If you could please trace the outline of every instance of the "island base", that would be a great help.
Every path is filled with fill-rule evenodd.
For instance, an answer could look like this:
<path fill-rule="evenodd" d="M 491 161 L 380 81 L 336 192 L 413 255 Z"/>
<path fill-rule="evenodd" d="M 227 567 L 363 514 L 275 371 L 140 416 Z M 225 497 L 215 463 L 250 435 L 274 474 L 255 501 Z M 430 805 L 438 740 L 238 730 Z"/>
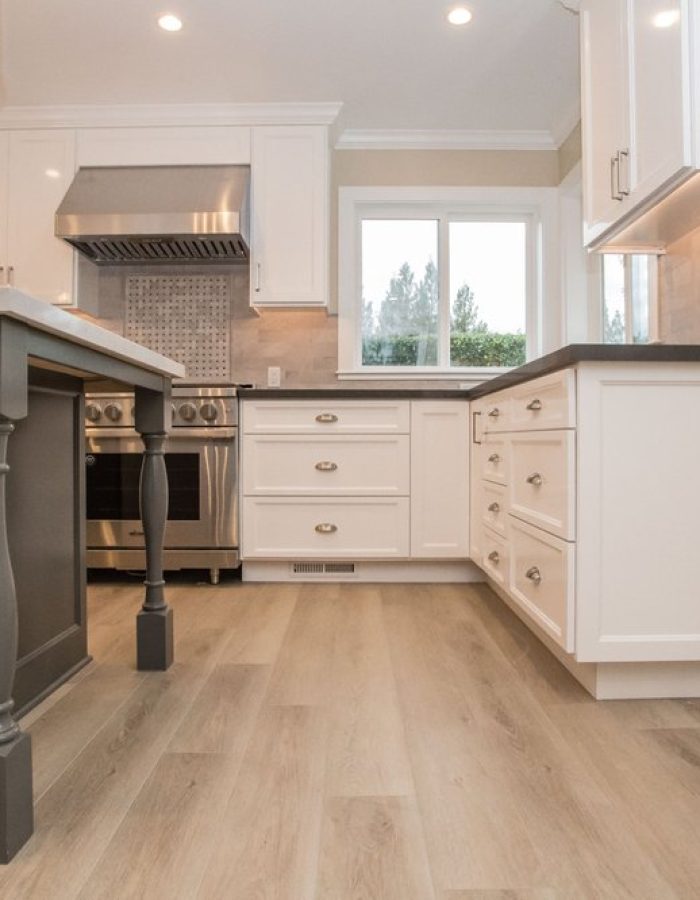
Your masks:
<path fill-rule="evenodd" d="M 165 671 L 170 667 L 173 661 L 173 611 L 169 607 L 163 610 L 152 611 L 142 610 L 137 614 L 137 667 L 139 671 Z"/>
<path fill-rule="evenodd" d="M 33 834 L 33 794 L 31 744 L 30 735 L 21 732 L 17 738 L 6 744 L 0 745 L 0 863 L 5 864 L 12 859 Z"/>

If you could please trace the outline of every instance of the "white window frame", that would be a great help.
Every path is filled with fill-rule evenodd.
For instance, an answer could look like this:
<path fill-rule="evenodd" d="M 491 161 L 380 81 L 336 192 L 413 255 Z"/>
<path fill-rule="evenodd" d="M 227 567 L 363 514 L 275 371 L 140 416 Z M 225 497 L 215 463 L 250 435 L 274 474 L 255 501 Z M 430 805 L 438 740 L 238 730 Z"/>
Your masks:
<path fill-rule="evenodd" d="M 562 345 L 562 317 L 559 299 L 559 276 L 558 192 L 556 188 L 489 187 L 485 188 L 377 187 L 341 187 L 339 191 L 338 300 L 338 379 L 389 380 L 397 379 L 481 381 L 508 371 L 508 367 L 362 366 L 361 221 L 367 218 L 399 219 L 404 218 L 437 220 L 439 224 L 438 261 L 440 292 L 440 339 L 443 355 L 449 343 L 449 265 L 446 232 L 451 221 L 497 220 L 526 221 L 528 225 L 526 325 L 526 359 L 531 359 Z"/>
<path fill-rule="evenodd" d="M 660 342 L 659 299 L 658 284 L 659 274 L 658 253 L 644 253 L 641 248 L 622 248 L 616 250 L 612 247 L 604 253 L 600 253 L 598 274 L 599 282 L 599 299 L 598 310 L 600 341 L 604 341 L 604 311 L 605 305 L 604 274 L 604 255 L 622 255 L 624 259 L 624 309 L 625 313 L 624 322 L 624 344 L 634 344 L 633 325 L 633 300 L 632 257 L 637 256 L 646 256 L 648 265 L 649 307 L 649 320 L 648 324 L 649 334 L 648 344 L 656 344 Z"/>

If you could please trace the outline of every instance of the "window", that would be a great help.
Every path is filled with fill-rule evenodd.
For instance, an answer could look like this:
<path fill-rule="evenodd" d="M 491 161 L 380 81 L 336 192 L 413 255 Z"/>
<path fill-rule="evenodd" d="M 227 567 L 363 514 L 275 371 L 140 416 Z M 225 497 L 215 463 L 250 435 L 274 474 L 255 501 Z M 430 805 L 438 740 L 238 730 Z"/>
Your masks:
<path fill-rule="evenodd" d="M 522 363 L 539 351 L 540 314 L 542 303 L 542 219 L 554 215 L 546 202 L 549 192 L 524 189 L 378 189 L 342 188 L 341 193 L 339 253 L 339 343 L 340 377 L 462 377 L 490 375 Z M 529 202 L 522 203 L 524 191 Z"/>
<path fill-rule="evenodd" d="M 657 312 L 657 259 L 654 255 L 605 253 L 602 257 L 602 335 L 604 343 L 647 343 L 658 339 Z"/>

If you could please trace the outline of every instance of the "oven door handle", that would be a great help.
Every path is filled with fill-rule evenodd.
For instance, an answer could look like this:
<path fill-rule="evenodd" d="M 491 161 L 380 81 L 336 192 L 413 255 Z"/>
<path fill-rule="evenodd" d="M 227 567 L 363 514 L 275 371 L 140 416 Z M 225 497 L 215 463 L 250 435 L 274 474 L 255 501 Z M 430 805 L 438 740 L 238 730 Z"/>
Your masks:
<path fill-rule="evenodd" d="M 235 439 L 238 434 L 238 429 L 235 425 L 231 427 L 220 427 L 212 428 L 206 427 L 186 429 L 182 428 L 172 429 L 167 433 L 167 440 L 228 440 Z M 140 439 L 139 433 L 131 429 L 121 428 L 87 428 L 85 434 L 88 439 L 116 439 L 123 438 L 129 440 Z"/>

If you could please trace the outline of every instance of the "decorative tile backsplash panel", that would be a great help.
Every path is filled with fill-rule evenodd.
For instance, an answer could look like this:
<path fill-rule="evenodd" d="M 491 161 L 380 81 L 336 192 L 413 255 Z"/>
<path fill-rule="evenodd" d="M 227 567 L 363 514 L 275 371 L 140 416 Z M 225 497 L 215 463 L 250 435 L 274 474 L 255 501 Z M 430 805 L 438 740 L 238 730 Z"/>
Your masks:
<path fill-rule="evenodd" d="M 188 381 L 214 382 L 231 380 L 231 352 L 230 343 L 231 303 L 230 280 L 224 275 L 129 275 L 126 279 L 125 336 L 151 349 L 186 365 Z"/>

